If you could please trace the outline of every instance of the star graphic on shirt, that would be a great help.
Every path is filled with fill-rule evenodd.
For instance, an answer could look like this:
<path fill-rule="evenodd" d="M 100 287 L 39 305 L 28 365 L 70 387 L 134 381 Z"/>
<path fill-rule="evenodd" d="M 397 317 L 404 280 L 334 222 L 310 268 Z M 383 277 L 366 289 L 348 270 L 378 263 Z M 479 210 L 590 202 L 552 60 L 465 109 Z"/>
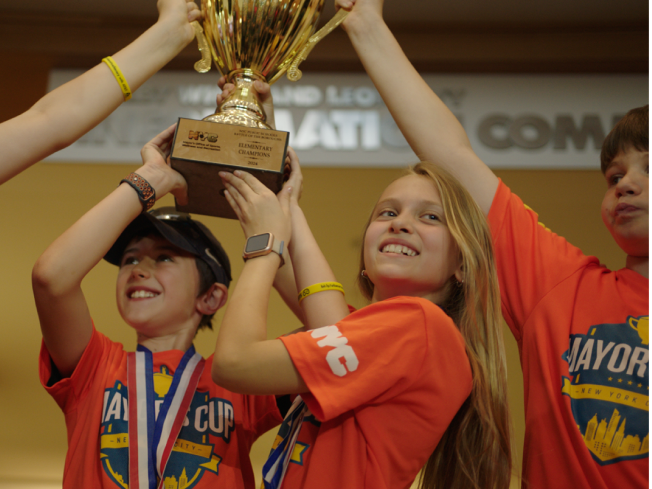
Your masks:
<path fill-rule="evenodd" d="M 642 384 L 640 382 L 637 386 L 640 388 L 641 386 L 642 388 Z"/>
<path fill-rule="evenodd" d="M 621 383 L 624 381 L 622 379 L 618 379 L 618 382 Z"/>
<path fill-rule="evenodd" d="M 628 385 L 632 385 L 634 383 L 631 381 L 632 380 L 628 381 Z"/>
<path fill-rule="evenodd" d="M 611 381 L 613 380 L 613 377 L 609 377 L 608 380 Z"/>

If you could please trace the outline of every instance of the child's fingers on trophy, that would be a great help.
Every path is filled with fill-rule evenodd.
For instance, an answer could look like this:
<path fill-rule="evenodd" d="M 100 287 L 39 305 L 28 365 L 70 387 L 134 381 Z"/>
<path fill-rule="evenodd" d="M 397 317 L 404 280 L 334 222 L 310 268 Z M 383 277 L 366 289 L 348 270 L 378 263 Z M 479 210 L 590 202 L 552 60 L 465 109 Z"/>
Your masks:
<path fill-rule="evenodd" d="M 171 168 L 169 170 L 175 174 L 175 184 L 174 188 L 170 191 L 175 198 L 178 204 L 182 206 L 188 203 L 187 183 L 181 174 L 180 174 Z"/>
<path fill-rule="evenodd" d="M 235 211 L 234 203 L 240 211 L 243 216 L 246 215 L 246 207 L 249 202 L 245 195 L 241 194 L 241 190 L 245 191 L 244 187 L 239 185 L 239 179 L 234 177 L 230 172 L 220 172 L 220 176 L 222 179 L 225 190 L 225 196 L 230 196 L 229 202 Z"/>
<path fill-rule="evenodd" d="M 225 76 L 221 76 L 217 83 L 219 88 L 221 89 L 223 93 L 226 91 L 230 92 L 231 91 L 236 87 L 233 83 L 227 82 L 227 77 Z"/>
<path fill-rule="evenodd" d="M 242 185 L 237 187 L 243 194 L 243 189 L 247 192 L 253 192 L 254 194 L 261 195 L 269 194 L 272 192 L 255 177 L 250 173 L 245 171 L 235 170 L 233 175 L 237 177 L 238 181 L 233 180 L 233 185 L 238 185 L 242 181 Z"/>
<path fill-rule="evenodd" d="M 167 151 L 171 145 L 176 129 L 176 122 L 163 131 L 154 138 L 150 142 L 161 149 L 161 151 L 165 153 L 166 149 Z"/>
<path fill-rule="evenodd" d="M 292 170 L 290 164 L 290 159 L 289 154 L 287 157 L 286 155 L 285 165 L 283 171 L 283 182 L 287 182 L 289 180 Z"/>
<path fill-rule="evenodd" d="M 228 189 L 225 189 L 224 196 L 236 215 L 236 216 L 241 223 L 243 223 L 244 217 L 240 208 L 238 204 L 231 194 Z"/>
<path fill-rule="evenodd" d="M 253 84 L 254 88 L 258 94 L 261 101 L 267 100 L 267 98 L 271 97 L 271 92 L 270 85 L 260 80 L 256 80 Z"/>
<path fill-rule="evenodd" d="M 217 106 L 229 97 L 228 96 L 235 90 L 235 85 L 231 83 L 227 83 L 225 75 L 218 80 L 218 86 L 222 91 L 217 94 L 216 98 Z"/>
<path fill-rule="evenodd" d="M 288 147 L 286 169 L 289 168 L 291 172 L 289 178 L 284 185 L 284 187 L 292 187 L 292 198 L 297 201 L 301 198 L 303 183 L 303 179 L 298 157 L 292 147 Z"/>
<path fill-rule="evenodd" d="M 201 19 L 202 16 L 201 11 L 198 6 L 194 1 L 186 0 L 186 5 L 188 16 L 188 22 L 193 22 L 193 21 Z"/>
<path fill-rule="evenodd" d="M 169 152 L 176 128 L 176 123 L 175 123 L 160 133 L 142 147 L 141 152 L 141 156 L 143 163 L 145 163 L 156 154 L 162 156 L 165 160 Z M 154 153 L 150 152 L 154 150 Z"/>
<path fill-rule="evenodd" d="M 337 11 L 339 8 L 343 8 L 346 10 L 348 10 L 352 8 L 354 4 L 354 1 L 350 0 L 335 0 L 335 6 Z"/>

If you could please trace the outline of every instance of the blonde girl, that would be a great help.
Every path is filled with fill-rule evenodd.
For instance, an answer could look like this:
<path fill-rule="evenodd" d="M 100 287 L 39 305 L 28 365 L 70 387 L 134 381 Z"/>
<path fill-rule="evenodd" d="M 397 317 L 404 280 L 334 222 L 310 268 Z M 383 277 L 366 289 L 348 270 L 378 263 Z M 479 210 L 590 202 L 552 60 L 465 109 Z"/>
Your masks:
<path fill-rule="evenodd" d="M 485 219 L 472 198 L 454 178 L 433 164 L 421 163 L 386 188 L 375 206 L 365 231 L 360 270 L 360 286 L 371 304 L 350 314 L 341 292 L 326 284 L 336 281 L 312 235 L 298 203 L 302 179 L 295 154 L 291 153 L 293 175 L 277 198 L 248 173 L 223 174 L 229 200 L 248 238 L 267 233 L 277 252 L 263 252 L 247 260 L 226 311 L 217 342 L 212 374 L 217 383 L 236 392 L 255 394 L 298 394 L 285 420 L 263 474 L 266 488 L 409 488 L 422 467 L 422 488 L 508 488 L 511 468 L 504 352 L 499 329 L 499 298 L 489 231 Z M 301 291 L 306 331 L 273 340 L 266 340 L 267 302 L 276 271 L 288 254 L 293 263 L 297 289 Z"/>

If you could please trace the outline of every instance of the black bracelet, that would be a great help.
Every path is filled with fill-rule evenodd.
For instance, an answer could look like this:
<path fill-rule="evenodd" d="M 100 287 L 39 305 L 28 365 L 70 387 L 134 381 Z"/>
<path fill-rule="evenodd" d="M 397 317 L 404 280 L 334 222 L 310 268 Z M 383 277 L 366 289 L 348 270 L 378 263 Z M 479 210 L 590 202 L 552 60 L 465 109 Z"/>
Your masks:
<path fill-rule="evenodd" d="M 149 182 L 136 173 L 132 173 L 125 178 L 121 180 L 120 184 L 126 183 L 136 190 L 138 196 L 143 208 L 143 212 L 147 212 L 153 207 L 156 200 L 156 196 L 155 191 L 149 183 Z"/>

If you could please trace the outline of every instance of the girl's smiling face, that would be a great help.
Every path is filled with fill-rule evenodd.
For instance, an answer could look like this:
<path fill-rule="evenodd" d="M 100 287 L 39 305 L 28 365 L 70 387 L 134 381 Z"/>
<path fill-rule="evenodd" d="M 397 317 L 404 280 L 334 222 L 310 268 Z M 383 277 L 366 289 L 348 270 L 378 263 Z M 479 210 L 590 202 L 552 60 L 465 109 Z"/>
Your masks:
<path fill-rule="evenodd" d="M 400 295 L 422 297 L 440 305 L 447 296 L 446 286 L 455 274 L 455 280 L 463 280 L 460 253 L 446 224 L 443 205 L 435 184 L 428 178 L 412 174 L 398 179 L 387 187 L 374 209 L 364 240 L 364 260 L 367 276 L 374 285 L 373 302 Z"/>

